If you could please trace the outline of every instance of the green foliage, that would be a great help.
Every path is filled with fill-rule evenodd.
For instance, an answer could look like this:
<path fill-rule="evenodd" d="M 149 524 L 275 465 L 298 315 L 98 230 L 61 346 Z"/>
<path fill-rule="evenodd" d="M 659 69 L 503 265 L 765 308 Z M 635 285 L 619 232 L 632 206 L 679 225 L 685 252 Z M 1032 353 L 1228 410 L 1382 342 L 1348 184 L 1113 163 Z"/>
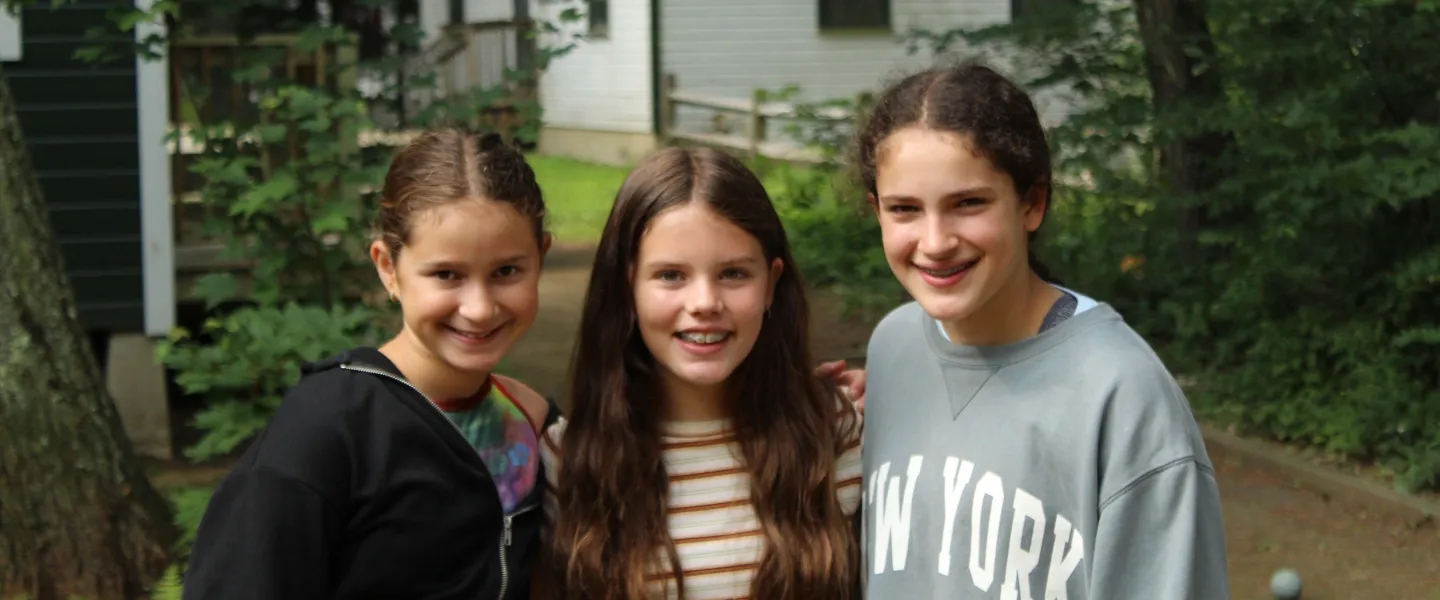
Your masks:
<path fill-rule="evenodd" d="M 820 161 L 808 165 L 757 157 L 752 159 L 751 166 L 761 177 L 786 228 L 798 268 L 808 285 L 838 292 L 845 301 L 845 309 L 870 315 L 890 308 L 907 296 L 889 268 L 880 245 L 878 223 L 864 201 L 865 196 L 849 179 L 841 153 L 849 147 L 850 121 L 826 115 L 853 113 L 864 108 L 858 100 L 841 99 L 818 102 L 795 102 L 795 117 L 785 129 L 788 136 L 807 148 L 820 152 Z M 762 92 L 766 101 L 783 101 L 793 97 L 799 90 L 792 87 L 781 90 Z"/>
<path fill-rule="evenodd" d="M 1208 21 L 1220 54 L 1208 57 L 1189 44 L 1203 69 L 1219 69 L 1227 93 L 1220 99 L 1182 97 L 1173 110 L 1157 115 L 1150 102 L 1143 56 L 1131 4 L 1085 2 L 1076 8 L 977 31 L 914 33 L 914 45 L 942 46 L 960 41 L 1020 49 L 1017 68 L 1032 91 L 1065 91 L 1076 103 L 1070 121 L 1052 129 L 1060 188 L 1040 251 L 1068 283 L 1115 304 L 1137 328 L 1160 345 L 1173 367 L 1204 375 L 1193 400 L 1202 416 L 1239 424 L 1261 435 L 1379 464 L 1392 472 L 1399 488 L 1440 488 L 1440 236 L 1440 96 L 1440 55 L 1427 50 L 1440 31 L 1435 3 L 1404 0 L 1285 0 L 1263 3 L 1221 0 L 1209 3 Z M 1178 195 L 1160 182 L 1157 150 L 1171 140 L 1215 132 L 1235 140 L 1226 153 L 1209 159 L 1227 176 L 1199 194 Z M 1193 238 L 1182 238 L 1181 213 L 1198 209 L 1203 225 Z M 1186 245 L 1198 246 L 1204 254 L 1186 253 Z"/>
<path fill-rule="evenodd" d="M 197 532 L 205 511 L 214 492 L 210 487 L 182 486 L 168 491 L 167 495 L 173 509 L 175 523 L 180 533 L 176 541 L 175 559 L 182 564 L 187 561 Z"/>
<path fill-rule="evenodd" d="M 172 566 L 167 568 L 162 577 L 151 594 L 151 600 L 182 600 L 183 588 L 179 566 Z"/>
<path fill-rule="evenodd" d="M 114 27 L 91 32 L 95 45 L 80 52 L 82 59 L 101 61 L 128 54 L 155 55 L 165 43 L 201 40 L 226 56 L 225 69 L 185 73 L 176 110 L 186 117 L 169 142 L 199 149 L 187 158 L 188 175 L 199 182 L 197 197 L 181 198 L 182 205 L 197 207 L 203 215 L 190 235 L 222 244 L 221 261 L 246 266 L 244 277 L 222 270 L 199 277 L 192 291 L 213 314 L 199 331 L 175 330 L 159 348 L 157 358 L 176 374 L 180 387 L 207 402 L 195 423 L 206 435 L 185 454 L 196 460 L 224 456 L 265 427 L 288 387 L 298 381 L 300 365 L 356 345 L 379 343 L 384 310 L 374 306 L 374 271 L 368 260 L 369 225 L 394 146 L 395 134 L 419 128 L 451 126 L 496 130 L 521 142 L 535 142 L 541 114 L 533 86 L 541 70 L 575 46 L 554 23 L 542 23 L 529 35 L 545 35 L 550 44 L 538 46 L 522 69 L 510 69 L 497 85 L 443 96 L 434 95 L 437 74 L 412 51 L 421 44 L 419 27 L 404 21 L 392 28 L 382 60 L 359 61 L 358 36 L 337 25 L 283 22 L 277 31 L 253 31 L 246 18 L 272 10 L 273 0 L 163 0 L 147 13 L 118 5 L 110 14 Z M 172 19 L 171 40 L 153 36 L 134 47 L 112 43 L 116 35 L 163 16 Z M 384 112 L 419 98 L 429 102 L 399 118 Z M 361 74 L 384 85 L 368 97 L 358 84 Z M 237 23 L 225 33 L 208 32 L 206 23 Z M 382 0 L 362 0 L 369 7 L 392 5 Z M 176 59 L 173 65 L 209 64 Z M 561 20 L 580 18 L 566 11 Z"/>
<path fill-rule="evenodd" d="M 554 156 L 532 155 L 526 158 L 533 169 L 546 201 L 548 224 L 557 244 L 593 244 L 598 242 L 615 197 L 628 172 L 624 167 L 588 163 Z"/>
<path fill-rule="evenodd" d="M 197 425 L 206 431 L 205 436 L 185 453 L 196 461 L 224 455 L 265 427 L 271 413 L 278 407 L 287 388 L 300 378 L 300 364 L 317 360 L 353 345 L 378 343 L 377 311 L 363 305 L 344 305 L 329 309 L 313 305 L 291 303 L 281 306 L 259 306 L 242 308 L 208 321 L 197 337 L 179 329 L 158 345 L 157 356 L 169 368 L 177 371 L 177 383 L 186 393 L 208 399 L 207 407 L 197 415 Z"/>

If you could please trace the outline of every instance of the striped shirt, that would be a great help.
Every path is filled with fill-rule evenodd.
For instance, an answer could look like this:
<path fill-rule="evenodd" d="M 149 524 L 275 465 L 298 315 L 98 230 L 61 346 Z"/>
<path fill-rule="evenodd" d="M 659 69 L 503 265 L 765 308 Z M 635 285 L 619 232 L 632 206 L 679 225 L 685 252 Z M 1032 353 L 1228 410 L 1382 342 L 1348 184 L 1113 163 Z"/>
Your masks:
<path fill-rule="evenodd" d="M 689 600 L 746 599 L 763 551 L 763 534 L 749 498 L 749 476 L 740 457 L 740 449 L 726 421 L 670 422 L 663 427 L 664 459 L 670 478 L 668 521 L 685 578 L 686 596 Z M 845 515 L 853 516 L 860 503 L 862 464 L 859 426 L 836 462 L 837 497 Z M 558 444 L 567 422 L 563 418 L 547 429 L 540 451 L 549 485 L 553 491 L 558 473 Z M 553 494 L 546 494 L 545 509 L 549 518 L 555 519 L 556 504 Z M 670 581 L 657 581 L 652 589 L 659 595 L 661 585 Z"/>

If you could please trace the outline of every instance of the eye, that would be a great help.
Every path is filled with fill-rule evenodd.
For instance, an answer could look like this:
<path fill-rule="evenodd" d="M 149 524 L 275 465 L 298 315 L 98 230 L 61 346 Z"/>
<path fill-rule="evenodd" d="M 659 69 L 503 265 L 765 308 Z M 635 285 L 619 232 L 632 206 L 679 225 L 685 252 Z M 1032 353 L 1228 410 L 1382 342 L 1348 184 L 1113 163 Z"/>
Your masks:
<path fill-rule="evenodd" d="M 918 208 L 910 205 L 902 205 L 897 204 L 888 206 L 887 211 L 892 213 L 899 214 L 918 212 Z"/>
<path fill-rule="evenodd" d="M 726 270 L 721 273 L 721 279 L 738 280 L 749 279 L 749 272 L 740 268 L 731 268 Z"/>
<path fill-rule="evenodd" d="M 431 274 L 431 276 L 443 281 L 451 281 L 456 280 L 460 277 L 457 272 L 450 270 L 440 270 Z"/>
<path fill-rule="evenodd" d="M 983 206 L 988 202 L 985 198 L 977 197 L 973 197 L 960 200 L 955 203 L 958 208 L 971 208 Z"/>
<path fill-rule="evenodd" d="M 675 270 L 664 270 L 656 273 L 655 278 L 663 282 L 670 283 L 675 283 L 683 280 L 683 274 Z"/>
<path fill-rule="evenodd" d="M 518 275 L 521 271 L 519 267 L 515 265 L 506 265 L 498 268 L 494 271 L 493 276 L 497 278 L 509 278 Z"/>

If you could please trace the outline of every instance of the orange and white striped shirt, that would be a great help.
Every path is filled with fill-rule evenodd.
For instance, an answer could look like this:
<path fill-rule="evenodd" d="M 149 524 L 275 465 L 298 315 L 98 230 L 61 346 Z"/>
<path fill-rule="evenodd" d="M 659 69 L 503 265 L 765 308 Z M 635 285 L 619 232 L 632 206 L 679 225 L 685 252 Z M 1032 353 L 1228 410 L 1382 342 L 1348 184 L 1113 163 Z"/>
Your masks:
<path fill-rule="evenodd" d="M 747 598 L 763 549 L 762 532 L 749 498 L 749 476 L 741 460 L 740 449 L 726 421 L 670 422 L 663 427 L 664 459 L 670 478 L 668 521 L 685 578 L 686 596 L 689 600 L 711 600 Z M 859 426 L 835 465 L 838 499 L 845 515 L 852 516 L 860 505 L 862 462 Z M 556 484 L 558 467 L 558 446 L 567 423 L 563 418 L 547 429 L 540 450 L 551 491 Z M 545 508 L 548 518 L 555 519 L 556 506 L 553 494 L 545 494 Z M 665 581 L 657 581 L 652 589 L 658 596 Z"/>

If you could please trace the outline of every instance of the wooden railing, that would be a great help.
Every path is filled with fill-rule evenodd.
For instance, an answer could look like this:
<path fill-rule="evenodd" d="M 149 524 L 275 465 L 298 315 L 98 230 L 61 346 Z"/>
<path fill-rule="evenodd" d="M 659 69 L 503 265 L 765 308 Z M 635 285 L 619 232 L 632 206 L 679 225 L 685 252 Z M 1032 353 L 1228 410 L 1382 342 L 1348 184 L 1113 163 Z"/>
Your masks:
<path fill-rule="evenodd" d="M 507 81 L 508 73 L 529 71 L 535 62 L 536 42 L 530 33 L 534 26 L 533 22 L 522 20 L 506 20 L 446 25 L 438 38 L 422 51 L 408 60 L 405 71 L 412 76 L 434 72 L 438 78 L 434 89 L 412 92 L 405 100 L 406 115 L 408 119 L 437 100 L 476 89 L 490 89 L 506 83 L 514 83 L 512 101 L 533 97 L 537 81 Z M 494 117 L 513 113 L 513 102 L 502 102 L 497 106 L 486 109 Z"/>
<path fill-rule="evenodd" d="M 854 118 L 853 111 L 842 107 L 825 107 L 802 114 L 794 103 L 770 101 L 763 90 L 755 90 L 749 99 L 730 98 L 685 92 L 679 89 L 675 74 L 667 74 L 663 77 L 660 101 L 660 127 L 662 140 L 702 144 L 735 150 L 754 156 L 763 156 L 795 162 L 819 162 L 825 155 L 818 149 L 806 147 L 795 140 L 773 135 L 771 131 L 772 121 L 795 121 L 803 119 L 836 122 L 851 122 Z M 709 131 L 688 130 L 680 118 L 680 107 L 691 107 L 711 111 Z M 729 122 L 729 116 L 739 117 L 744 123 L 738 134 Z M 868 94 L 860 94 L 855 105 L 862 105 L 870 100 Z"/>

